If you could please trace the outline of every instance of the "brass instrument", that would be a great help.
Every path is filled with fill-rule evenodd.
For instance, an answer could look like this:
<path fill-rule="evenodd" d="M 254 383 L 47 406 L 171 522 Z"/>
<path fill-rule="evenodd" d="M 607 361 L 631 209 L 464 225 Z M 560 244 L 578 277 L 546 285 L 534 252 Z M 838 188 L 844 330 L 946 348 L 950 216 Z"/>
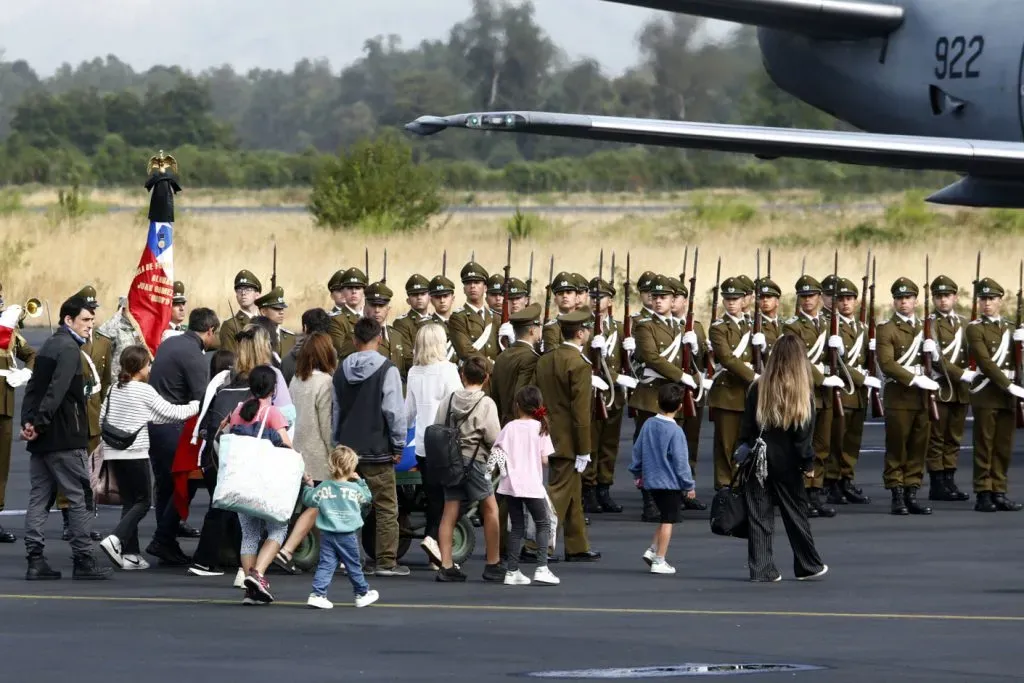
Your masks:
<path fill-rule="evenodd" d="M 158 154 L 151 157 L 147 164 L 147 173 L 151 174 L 155 172 L 163 173 L 169 170 L 171 173 L 178 174 L 178 165 L 176 159 L 169 154 L 165 154 L 162 149 Z"/>
<path fill-rule="evenodd" d="M 27 317 L 35 318 L 42 315 L 43 305 L 42 301 L 37 298 L 29 298 L 24 307 L 23 306 L 22 318 Z"/>

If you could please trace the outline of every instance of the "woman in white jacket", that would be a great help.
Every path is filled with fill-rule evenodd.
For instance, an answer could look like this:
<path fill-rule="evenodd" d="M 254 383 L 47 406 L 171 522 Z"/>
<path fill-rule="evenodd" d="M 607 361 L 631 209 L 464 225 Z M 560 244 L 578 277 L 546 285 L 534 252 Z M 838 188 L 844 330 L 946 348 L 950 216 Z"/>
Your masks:
<path fill-rule="evenodd" d="M 445 328 L 436 323 L 427 323 L 418 330 L 414 345 L 414 366 L 408 371 L 405 411 L 408 425 L 415 424 L 415 449 L 419 470 L 423 479 L 423 489 L 427 499 L 425 537 L 420 544 L 432 562 L 439 567 L 441 563 L 440 550 L 436 540 L 444 505 L 444 489 L 440 484 L 429 480 L 424 463 L 423 437 L 427 427 L 433 424 L 438 405 L 452 393 L 463 388 L 457 365 L 447 360 Z"/>
<path fill-rule="evenodd" d="M 120 521 L 112 533 L 101 541 L 100 546 L 117 567 L 127 570 L 146 569 L 149 565 L 140 555 L 138 526 L 151 507 L 151 470 L 149 460 L 149 436 L 146 427 L 148 423 L 166 424 L 183 422 L 198 413 L 199 401 L 193 401 L 185 405 L 172 404 L 163 399 L 148 382 L 151 367 L 149 353 L 142 345 L 130 345 L 123 350 L 119 359 L 120 370 L 117 383 L 110 390 L 101 408 L 100 415 L 101 428 L 110 427 L 135 436 L 130 445 L 124 450 L 113 449 L 108 443 L 103 443 L 103 461 L 108 463 L 122 498 L 122 513 Z"/>

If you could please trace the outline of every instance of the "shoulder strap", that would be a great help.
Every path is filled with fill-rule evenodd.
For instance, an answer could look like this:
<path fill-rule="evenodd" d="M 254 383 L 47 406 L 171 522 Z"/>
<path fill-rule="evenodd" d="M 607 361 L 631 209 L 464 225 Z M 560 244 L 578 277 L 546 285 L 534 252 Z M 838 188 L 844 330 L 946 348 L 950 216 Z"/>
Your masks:
<path fill-rule="evenodd" d="M 263 417 L 256 437 L 257 439 L 262 438 L 270 410 L 271 406 L 268 404 L 265 408 Z"/>

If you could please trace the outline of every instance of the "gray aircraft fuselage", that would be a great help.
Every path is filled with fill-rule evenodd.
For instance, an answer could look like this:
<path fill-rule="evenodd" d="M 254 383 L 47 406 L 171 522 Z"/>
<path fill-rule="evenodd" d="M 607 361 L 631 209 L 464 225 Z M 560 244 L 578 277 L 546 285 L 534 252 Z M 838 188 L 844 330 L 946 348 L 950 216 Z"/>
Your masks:
<path fill-rule="evenodd" d="M 774 82 L 786 92 L 866 132 L 1019 142 L 1024 139 L 1024 0 L 902 0 L 883 2 L 904 8 L 905 16 L 901 26 L 886 37 L 843 41 L 818 39 L 776 29 L 758 28 L 758 36 L 765 68 Z"/>

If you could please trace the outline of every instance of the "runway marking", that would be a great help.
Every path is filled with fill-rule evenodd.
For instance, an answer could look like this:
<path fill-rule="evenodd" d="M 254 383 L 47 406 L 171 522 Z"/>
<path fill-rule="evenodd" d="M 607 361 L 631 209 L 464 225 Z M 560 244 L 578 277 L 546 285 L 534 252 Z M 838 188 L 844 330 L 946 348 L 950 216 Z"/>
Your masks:
<path fill-rule="evenodd" d="M 939 621 L 1006 622 L 1024 622 L 1024 616 L 893 613 L 807 612 L 801 611 L 666 609 L 575 607 L 516 605 L 474 605 L 385 603 L 377 602 L 372 609 L 382 608 L 408 610 L 520 612 L 527 613 L 564 613 L 663 616 L 739 616 L 754 617 L 758 616 L 850 619 Z M 0 594 L 0 600 L 14 600 L 23 601 L 36 600 L 156 604 L 178 604 L 197 605 L 204 604 L 241 606 L 240 600 L 162 597 L 7 594 Z M 295 607 L 306 607 L 305 601 L 275 601 L 274 604 Z M 337 604 L 336 607 L 355 607 L 347 604 Z"/>

